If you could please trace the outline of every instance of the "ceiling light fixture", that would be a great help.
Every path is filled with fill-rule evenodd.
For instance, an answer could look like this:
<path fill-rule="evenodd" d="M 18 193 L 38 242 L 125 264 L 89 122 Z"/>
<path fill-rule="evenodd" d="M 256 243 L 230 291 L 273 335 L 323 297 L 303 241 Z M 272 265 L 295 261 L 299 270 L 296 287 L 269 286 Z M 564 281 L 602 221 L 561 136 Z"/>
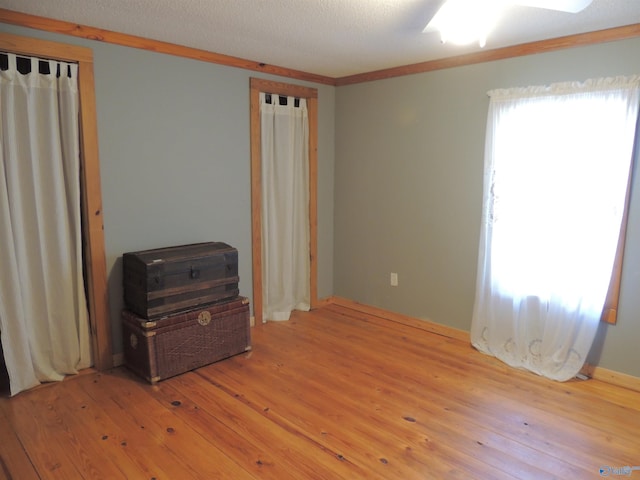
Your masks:
<path fill-rule="evenodd" d="M 487 37 L 495 25 L 505 5 L 504 0 L 487 0 L 481 2 L 477 0 L 448 0 L 438 11 L 426 27 L 424 31 L 439 30 L 442 43 L 450 42 L 456 44 L 463 45 L 478 42 L 481 47 L 485 46 Z"/>
<path fill-rule="evenodd" d="M 498 22 L 503 12 L 510 6 L 517 5 L 555 10 L 570 13 L 577 13 L 586 8 L 593 0 L 459 0 L 447 0 L 427 25 L 423 31 L 428 32 L 436 30 L 440 32 L 442 43 L 450 42 L 456 44 L 463 45 L 478 42 L 481 48 L 485 46 L 487 37 Z"/>

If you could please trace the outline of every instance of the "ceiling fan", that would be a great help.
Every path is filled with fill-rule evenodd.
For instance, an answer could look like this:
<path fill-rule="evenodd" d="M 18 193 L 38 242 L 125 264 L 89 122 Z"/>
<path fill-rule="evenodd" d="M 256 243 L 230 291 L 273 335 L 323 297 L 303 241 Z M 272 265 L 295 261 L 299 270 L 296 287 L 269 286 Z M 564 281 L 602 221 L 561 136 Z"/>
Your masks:
<path fill-rule="evenodd" d="M 440 31 L 442 43 L 449 42 L 459 44 L 466 44 L 478 41 L 481 47 L 485 46 L 487 37 L 491 30 L 497 22 L 500 16 L 508 7 L 516 5 L 547 9 L 571 13 L 577 13 L 583 10 L 591 4 L 593 0 L 486 0 L 482 1 L 476 0 L 443 0 L 437 3 L 439 8 L 424 29 L 423 32 Z"/>

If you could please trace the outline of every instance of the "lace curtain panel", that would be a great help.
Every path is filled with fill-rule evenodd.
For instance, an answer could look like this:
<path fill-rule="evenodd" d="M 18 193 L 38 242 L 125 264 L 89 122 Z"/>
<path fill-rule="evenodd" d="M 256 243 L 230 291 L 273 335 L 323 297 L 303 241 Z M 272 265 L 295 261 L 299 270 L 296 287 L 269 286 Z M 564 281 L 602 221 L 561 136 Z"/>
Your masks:
<path fill-rule="evenodd" d="M 486 138 L 483 207 L 476 292 L 471 331 L 472 344 L 480 351 L 493 355 L 510 365 L 524 368 L 561 382 L 574 377 L 583 366 L 597 330 L 609 284 L 621 226 L 634 148 L 638 112 L 640 76 L 588 80 L 583 83 L 565 83 L 548 86 L 491 91 Z"/>

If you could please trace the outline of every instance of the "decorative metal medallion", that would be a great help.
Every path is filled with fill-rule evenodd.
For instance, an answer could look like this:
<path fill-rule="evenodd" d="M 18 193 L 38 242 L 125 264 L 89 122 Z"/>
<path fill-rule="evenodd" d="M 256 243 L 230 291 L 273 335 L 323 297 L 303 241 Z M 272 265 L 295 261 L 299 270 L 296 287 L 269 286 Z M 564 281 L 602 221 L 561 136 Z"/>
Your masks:
<path fill-rule="evenodd" d="M 130 336 L 130 344 L 133 349 L 136 349 L 138 344 L 138 339 L 136 335 L 132 333 Z"/>
<path fill-rule="evenodd" d="M 211 320 L 211 316 L 210 312 L 205 310 L 205 311 L 200 312 L 198 316 L 198 323 L 203 326 L 205 326 L 209 324 Z"/>

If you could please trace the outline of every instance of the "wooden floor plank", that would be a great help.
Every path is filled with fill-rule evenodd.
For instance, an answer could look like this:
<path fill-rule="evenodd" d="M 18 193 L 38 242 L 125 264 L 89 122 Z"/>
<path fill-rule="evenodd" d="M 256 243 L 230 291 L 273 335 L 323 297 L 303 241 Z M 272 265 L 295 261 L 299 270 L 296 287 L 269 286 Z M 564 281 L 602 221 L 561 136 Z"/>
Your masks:
<path fill-rule="evenodd" d="M 102 453 L 100 457 L 112 461 L 123 473 L 125 478 L 158 478 L 166 470 L 158 466 L 169 457 L 163 446 L 153 442 L 151 446 L 156 447 L 155 451 L 149 448 L 149 436 L 136 424 L 129 422 L 119 409 L 113 409 L 109 399 L 109 395 L 117 395 L 118 386 L 111 375 L 103 375 L 99 374 L 92 378 L 83 379 L 68 384 L 67 389 L 72 392 L 74 401 L 69 404 L 70 413 L 87 426 L 85 430 L 91 435 L 86 442 L 99 442 Z M 176 463 L 180 465 L 179 458 L 177 462 L 173 461 L 170 470 Z M 159 463 L 153 459 L 160 459 Z"/>
<path fill-rule="evenodd" d="M 401 451 L 407 448 L 419 451 L 416 447 L 427 440 L 431 449 L 438 448 L 445 449 L 450 444 L 455 444 L 458 451 L 470 456 L 482 453 L 486 457 L 491 449 L 489 442 L 481 443 L 471 434 L 452 442 L 452 436 L 464 434 L 470 430 L 463 424 L 461 428 L 452 422 L 451 415 L 443 410 L 434 410 L 422 416 L 429 419 L 427 430 L 420 431 L 421 422 L 406 422 L 405 417 L 420 417 L 422 398 L 410 398 L 400 389 L 392 393 L 394 398 L 384 400 L 391 392 L 388 382 L 369 385 L 360 378 L 359 385 L 376 394 L 369 399 L 366 393 L 363 395 L 352 391 L 348 398 L 342 397 L 331 402 L 332 407 L 340 410 L 340 416 L 336 416 L 333 428 L 339 430 L 342 423 L 358 427 L 360 436 L 365 432 L 369 432 L 369 437 L 376 437 L 381 433 L 373 429 L 384 418 L 382 429 L 389 426 L 387 422 L 396 422 L 393 431 L 402 433 L 401 437 L 396 439 L 396 445 L 387 445 L 387 451 L 381 455 L 389 460 L 393 456 L 390 451 Z M 312 380 L 304 379 L 304 373 L 308 366 L 301 362 L 299 358 L 295 358 L 296 367 L 294 371 L 288 371 L 286 367 L 286 352 L 283 352 L 282 360 L 276 360 L 277 364 L 270 369 L 267 365 L 260 370 L 260 362 L 253 361 L 240 370 L 237 383 L 228 378 L 230 369 L 226 367 L 224 372 L 214 372 L 208 369 L 203 369 L 203 373 L 220 382 L 231 385 L 239 391 L 250 392 L 250 396 L 258 395 L 262 402 L 275 401 L 274 390 L 288 377 L 288 389 L 295 385 L 299 393 L 285 396 L 278 407 L 282 409 L 288 409 L 293 416 L 307 420 L 311 417 L 302 411 L 307 410 L 322 411 L 322 397 L 320 392 L 324 388 L 331 392 L 340 391 L 349 388 L 349 380 L 340 381 L 341 373 L 332 369 L 324 376 L 316 366 Z M 494 451 L 495 460 L 491 466 L 494 470 L 502 461 L 502 467 L 508 471 L 512 468 L 504 463 L 514 459 Z M 518 478 L 522 478 L 525 471 L 530 469 L 532 478 L 540 478 L 534 463 L 530 466 L 526 464 L 516 465 L 518 469 Z M 317 424 L 323 425 L 327 431 L 332 419 L 320 416 L 314 420 Z M 434 420 L 441 423 L 439 435 L 435 434 Z M 268 390 L 263 390 L 261 394 L 256 391 L 263 385 L 269 385 Z M 364 425 L 357 425 L 358 417 L 364 417 Z M 392 438 L 393 434 L 386 430 L 385 435 L 387 439 Z M 344 418 L 345 412 L 352 412 L 351 418 Z M 402 405 L 402 409 L 393 408 L 396 403 Z M 359 447 L 355 451 L 362 451 L 367 445 Z M 439 457 L 444 459 L 445 453 L 440 451 Z M 353 412 L 359 412 L 356 418 L 353 418 Z M 448 415 L 445 419 L 440 420 L 441 415 Z M 272 412 L 277 407 L 272 402 Z M 263 381 L 251 381 L 254 377 Z M 443 466 L 445 462 L 440 462 L 439 467 Z M 296 371 L 303 372 L 297 376 Z M 450 427 L 446 423 L 453 423 Z"/>
<path fill-rule="evenodd" d="M 593 380 L 558 383 L 508 366 L 473 349 L 465 340 L 422 329 L 417 322 L 403 322 L 340 305 L 329 305 L 312 312 L 294 312 L 291 321 L 262 325 L 252 329 L 253 350 L 152 386 L 122 368 L 105 373 L 92 373 L 0 400 L 0 479 L 211 479 L 354 479 L 397 480 L 458 478 L 497 479 L 599 478 L 599 467 L 617 468 L 640 465 L 640 393 Z"/>
<path fill-rule="evenodd" d="M 603 422 L 601 404 L 593 398 L 594 408 L 586 404 L 572 404 L 571 409 L 562 408 L 567 402 L 559 402 L 556 394 L 555 404 L 547 402 L 544 408 L 534 408 L 533 402 L 539 404 L 539 397 L 553 384 L 556 392 L 567 385 L 552 382 L 525 371 L 501 370 L 505 379 L 501 381 L 496 380 L 500 375 L 489 376 L 482 372 L 474 371 L 482 363 L 460 364 L 458 354 L 438 366 L 437 347 L 431 346 L 426 354 L 423 347 L 413 361 L 423 357 L 428 360 L 429 367 L 439 372 L 444 371 L 451 366 L 469 374 L 455 375 L 455 370 L 445 374 L 437 373 L 439 379 L 455 379 L 450 385 L 440 386 L 440 382 L 428 384 L 430 392 L 441 390 L 440 403 L 460 400 L 450 408 L 467 409 L 466 416 L 476 412 L 471 418 L 482 418 L 500 425 L 503 432 L 511 432 L 527 436 L 527 442 L 537 441 L 538 447 L 559 458 L 571 458 L 576 465 L 587 465 L 594 461 L 604 461 L 611 458 L 619 458 L 630 461 L 635 454 L 634 449 L 629 445 L 634 445 L 636 429 L 628 426 L 638 422 L 638 409 L 627 412 L 626 420 L 619 416 L 616 423 L 621 426 L 616 437 L 612 438 L 608 430 L 609 422 L 616 422 L 616 417 L 610 415 L 612 409 L 616 413 L 618 408 L 607 409 L 607 421 Z M 411 372 L 411 358 L 406 348 L 408 370 L 401 367 L 393 371 L 406 384 L 419 385 L 425 382 Z M 584 455 L 579 445 L 598 446 L 599 455 Z M 579 440 L 569 438 L 565 431 L 580 433 Z M 393 339 L 389 338 L 384 344 L 389 351 L 393 345 Z M 478 358 L 478 353 L 464 345 L 466 351 Z M 521 377 L 527 381 L 514 384 L 513 377 Z M 349 333 L 349 326 L 343 321 L 340 327 Z M 600 422 L 597 429 L 584 423 Z M 454 343 L 461 343 L 456 341 L 448 345 L 446 350 L 451 352 Z M 523 399 L 528 400 L 527 409 L 522 408 Z M 376 349 L 371 338 L 367 346 Z M 513 430 L 512 425 L 519 425 L 519 429 Z M 524 389 L 518 389 L 515 385 L 522 385 Z M 558 415 L 555 411 L 562 411 L 564 415 Z M 392 382 L 392 378 L 388 376 L 387 381 Z M 363 351 L 355 355 L 364 355 Z M 576 411 L 576 405 L 581 409 Z M 572 413 L 575 419 L 570 418 Z"/>
<path fill-rule="evenodd" d="M 81 381 L 84 387 L 93 392 L 97 399 L 109 413 L 111 418 L 126 425 L 125 432 L 137 435 L 131 439 L 127 440 L 128 450 L 138 457 L 147 455 L 154 464 L 145 467 L 159 472 L 156 478 L 182 478 L 207 479 L 216 478 L 255 479 L 253 475 L 235 463 L 216 445 L 201 437 L 172 410 L 170 404 L 164 405 L 158 401 L 156 392 L 158 387 L 147 385 L 129 375 L 101 375 L 98 382 Z"/>
<path fill-rule="evenodd" d="M 561 458 L 567 457 L 567 452 L 573 451 L 555 438 L 556 445 L 548 438 L 549 432 L 544 430 L 536 432 L 537 424 L 518 412 L 509 419 L 505 418 L 508 411 L 501 412 L 500 402 L 484 399 L 481 404 L 482 397 L 472 395 L 460 400 L 464 403 L 458 404 L 458 409 L 463 408 L 467 415 L 471 417 L 471 422 L 475 422 L 478 415 L 483 413 L 482 409 L 489 408 L 491 413 L 487 418 L 487 422 L 492 421 L 491 415 L 499 414 L 494 422 L 499 422 L 502 431 L 506 430 L 515 442 L 521 437 L 526 437 L 528 442 L 534 440 L 536 444 L 546 450 L 549 455 L 555 455 Z M 457 394 L 455 386 L 448 385 L 440 397 L 435 399 L 436 403 L 443 405 L 452 405 L 447 408 L 447 415 L 457 410 L 452 402 Z M 420 385 L 419 381 L 407 374 L 402 373 L 392 368 L 391 370 L 395 372 L 402 381 L 402 384 L 415 385 Z M 594 457 L 578 452 L 578 460 L 573 461 L 579 466 L 590 465 Z M 385 383 L 393 382 L 393 375 L 385 377 Z M 343 353 L 340 358 L 348 357 L 352 353 Z M 307 338 L 302 343 L 311 343 L 311 339 Z M 369 370 L 368 377 L 372 376 L 374 372 Z M 580 456 L 584 461 L 589 463 L 580 463 Z M 431 385 L 428 390 L 433 390 L 435 385 Z M 560 427 L 558 434 L 564 435 Z M 375 372 L 379 377 L 381 372 Z M 587 441 L 591 442 L 590 438 L 581 442 Z M 321 334 L 317 331 L 316 337 Z M 437 416 L 437 411 L 432 413 Z M 435 386 L 436 390 L 441 387 Z"/>
<path fill-rule="evenodd" d="M 226 445 L 225 453 L 236 462 L 246 466 L 255 477 L 262 479 L 286 480 L 297 478 L 283 457 L 262 442 L 246 436 L 229 425 L 229 418 L 242 418 L 245 423 L 243 412 L 244 406 L 236 405 L 237 411 L 233 415 L 218 407 L 218 397 L 226 394 L 210 387 L 205 380 L 192 374 L 183 374 L 180 381 L 173 379 L 161 383 L 158 387 L 157 392 L 159 400 L 171 405 L 177 415 L 181 418 L 203 437 L 215 444 Z"/>
<path fill-rule="evenodd" d="M 147 415 L 133 416 L 128 411 L 127 405 L 121 401 L 126 398 L 145 405 L 153 400 L 144 390 L 138 390 L 139 381 L 135 379 L 123 380 L 116 370 L 113 374 L 99 374 L 92 382 L 79 382 L 81 387 L 93 401 L 94 406 L 98 406 L 105 414 L 110 421 L 117 425 L 117 429 L 113 430 L 109 428 L 104 429 L 103 436 L 107 436 L 109 441 L 104 443 L 105 448 L 122 448 L 129 457 L 139 465 L 140 469 L 146 473 L 145 478 L 198 478 L 190 473 L 189 457 L 180 458 L 163 439 L 168 432 L 160 428 L 149 427 L 152 420 Z M 129 393 L 130 389 L 130 384 L 134 384 L 137 394 L 134 399 L 127 393 L 122 393 L 123 388 Z"/>
<path fill-rule="evenodd" d="M 42 388 L 36 391 L 24 393 L 12 400 L 5 407 L 8 419 L 28 453 L 40 477 L 44 479 L 79 479 L 84 478 L 81 465 L 74 452 L 78 444 L 73 438 L 74 432 L 68 430 L 62 419 L 56 417 L 56 411 L 51 405 L 50 396 L 55 393 L 56 386 Z"/>
<path fill-rule="evenodd" d="M 236 394 L 231 395 L 219 389 L 214 382 L 207 381 L 202 382 L 200 377 L 191 374 L 175 378 L 181 390 L 188 390 L 200 400 L 200 405 L 208 405 L 207 409 L 218 415 L 221 421 L 254 444 L 268 446 L 272 457 L 291 470 L 295 470 L 298 478 L 334 478 L 338 479 L 363 478 L 364 473 L 345 458 L 340 458 L 331 451 L 310 441 L 300 430 L 288 428 L 281 424 L 276 424 L 264 409 L 247 408 L 246 402 Z"/>
<path fill-rule="evenodd" d="M 382 414 L 356 402 L 331 400 L 329 409 L 326 396 L 331 389 L 324 390 L 301 377 L 288 377 L 283 368 L 276 373 L 255 369 L 239 371 L 237 377 L 228 370 L 217 372 L 204 369 L 199 373 L 212 381 L 218 382 L 242 396 L 253 400 L 255 410 L 268 409 L 269 414 L 280 425 L 304 431 L 306 435 L 342 457 L 386 478 L 424 478 L 424 471 L 446 478 L 497 478 L 493 467 L 477 463 L 467 455 L 461 455 L 446 442 L 423 434 L 416 423 L 408 420 L 398 413 L 389 419 L 388 412 Z M 250 385 L 252 378 L 262 378 L 262 383 L 255 388 Z M 431 457 L 439 458 L 437 464 L 430 461 Z M 260 385 L 268 385 L 269 391 L 264 390 Z M 372 474 L 357 478 L 371 478 Z M 507 478 L 506 474 L 498 478 Z"/>
<path fill-rule="evenodd" d="M 8 480 L 15 479 L 34 480 L 40 478 L 35 470 L 25 449 L 19 439 L 16 432 L 11 426 L 3 408 L 3 403 L 0 404 L 0 480 Z"/>
<path fill-rule="evenodd" d="M 368 473 L 355 478 L 375 478 L 398 479 L 421 478 L 417 473 L 426 465 L 419 465 L 420 459 L 414 457 L 407 445 L 391 433 L 382 430 L 373 421 L 363 425 L 364 420 L 356 419 L 340 405 L 332 405 L 327 409 L 319 410 L 318 403 L 327 402 L 321 394 L 299 381 L 295 387 L 283 387 L 276 378 L 263 372 L 243 370 L 236 375 L 229 371 L 219 372 L 203 369 L 198 373 L 213 382 L 242 399 L 256 411 L 263 411 L 281 428 L 288 431 L 299 431 L 316 443 L 320 445 L 335 458 L 339 458 L 357 465 Z M 263 387 L 251 388 L 252 379 L 260 379 L 261 384 L 268 386 L 269 392 L 265 396 Z M 404 457 L 401 463 L 388 460 L 393 457 L 392 452 L 397 452 Z M 313 401 L 308 397 L 319 397 L 317 401 Z M 452 478 L 456 478 L 453 472 L 449 472 Z"/>
<path fill-rule="evenodd" d="M 540 478 L 540 473 L 535 466 L 535 461 L 527 463 L 522 462 L 518 463 L 514 457 L 504 454 L 498 449 L 493 449 L 491 439 L 498 444 L 497 435 L 490 436 L 491 431 L 468 428 L 467 424 L 459 425 L 451 415 L 441 418 L 440 412 L 434 411 L 427 415 L 418 415 L 424 411 L 413 407 L 393 408 L 398 402 L 407 405 L 414 403 L 400 392 L 393 392 L 392 398 L 380 398 L 384 396 L 389 397 L 390 391 L 374 388 L 378 391 L 376 404 L 367 404 L 366 397 L 351 395 L 351 405 L 337 404 L 344 413 L 349 409 L 353 412 L 362 411 L 362 415 L 367 412 L 363 425 L 358 425 L 357 419 L 340 417 L 336 419 L 336 423 L 332 425 L 323 417 L 316 420 L 328 430 L 330 425 L 338 431 L 342 422 L 358 427 L 360 435 L 372 425 L 380 424 L 380 428 L 383 432 L 390 424 L 394 425 L 394 430 L 402 435 L 396 439 L 396 449 L 392 447 L 381 455 L 388 460 L 393 459 L 394 454 L 389 451 L 401 451 L 407 447 L 419 451 L 415 446 L 428 445 L 430 455 L 435 450 L 440 449 L 439 457 L 444 458 L 446 455 L 445 451 L 449 445 L 455 445 L 458 452 L 466 457 L 482 455 L 484 462 L 489 464 L 491 468 L 513 473 L 513 469 L 517 467 L 517 478 Z M 291 379 L 302 386 L 312 396 L 317 391 L 302 380 Z M 463 463 L 456 456 L 449 451 L 450 463 Z M 316 379 L 327 386 L 331 384 L 325 379 L 319 379 L 316 375 Z M 269 377 L 271 386 L 277 383 L 277 378 Z M 312 408 L 319 409 L 320 405 L 316 401 Z M 281 408 L 287 408 L 288 405 L 286 399 Z M 523 476 L 527 471 L 531 472 L 528 477 Z M 384 432 L 385 436 L 390 437 L 389 432 Z M 273 401 L 273 395 L 267 394 Z M 303 408 L 310 408 L 306 404 Z M 248 375 L 243 371 L 243 376 Z M 523 448 L 518 448 L 518 453 Z M 284 376 L 280 372 L 279 377 Z"/>

